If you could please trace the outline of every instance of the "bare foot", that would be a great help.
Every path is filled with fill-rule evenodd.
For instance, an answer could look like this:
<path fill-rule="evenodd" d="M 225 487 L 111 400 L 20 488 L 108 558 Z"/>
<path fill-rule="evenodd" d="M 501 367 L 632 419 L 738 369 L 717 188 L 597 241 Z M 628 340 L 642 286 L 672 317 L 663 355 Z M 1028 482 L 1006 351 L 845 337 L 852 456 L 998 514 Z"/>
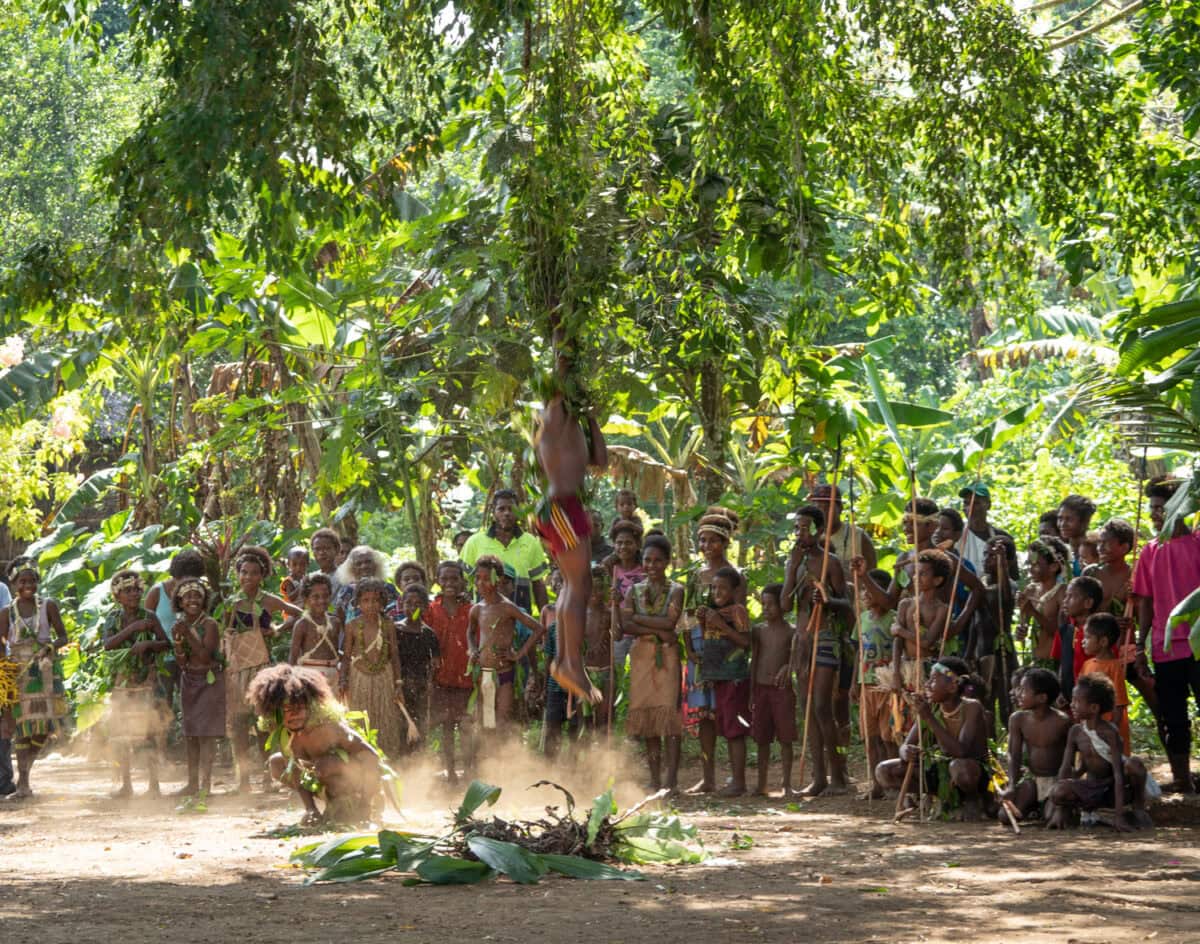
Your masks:
<path fill-rule="evenodd" d="M 12 799 L 17 800 L 32 798 L 34 794 L 28 784 L 19 784 L 16 789 L 12 794 Z"/>
<path fill-rule="evenodd" d="M 843 796 L 849 793 L 849 785 L 833 782 L 824 790 L 824 795 L 832 797 L 837 796 Z"/>
<path fill-rule="evenodd" d="M 798 795 L 804 797 L 815 797 L 824 794 L 828 788 L 828 782 L 821 780 L 812 783 L 798 792 Z"/>
<path fill-rule="evenodd" d="M 113 799 L 121 799 L 130 797 L 134 794 L 130 783 L 126 783 L 120 788 L 109 795 Z"/>
<path fill-rule="evenodd" d="M 715 784 L 710 781 L 704 780 L 685 791 L 690 795 L 713 793 L 716 789 Z"/>
<path fill-rule="evenodd" d="M 194 784 L 186 784 L 185 786 L 167 795 L 173 798 L 183 798 L 195 795 L 198 791 L 198 786 Z"/>
<path fill-rule="evenodd" d="M 739 797 L 745 795 L 746 791 L 744 784 L 738 784 L 731 781 L 726 784 L 717 794 L 717 796 L 726 798 Z"/>
<path fill-rule="evenodd" d="M 580 666 L 571 666 L 556 659 L 551 664 L 550 673 L 555 682 L 567 693 L 591 704 L 599 704 L 603 699 L 603 694 L 593 686 L 589 678 Z"/>

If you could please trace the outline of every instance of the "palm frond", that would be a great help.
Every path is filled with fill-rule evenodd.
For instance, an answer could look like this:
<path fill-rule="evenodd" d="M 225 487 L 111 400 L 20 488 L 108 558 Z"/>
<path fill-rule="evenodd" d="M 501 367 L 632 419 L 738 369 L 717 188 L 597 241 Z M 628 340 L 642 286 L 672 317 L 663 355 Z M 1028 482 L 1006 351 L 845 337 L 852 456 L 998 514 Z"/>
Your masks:
<path fill-rule="evenodd" d="M 1120 434 L 1131 446 L 1194 452 L 1200 452 L 1200 417 L 1173 407 L 1155 390 L 1140 380 L 1118 376 L 1102 370 L 1098 370 L 1085 378 L 1071 390 L 1068 400 L 1052 420 L 1043 436 L 1043 443 L 1052 443 L 1069 438 L 1082 430 L 1086 423 L 1099 419 L 1114 424 Z"/>

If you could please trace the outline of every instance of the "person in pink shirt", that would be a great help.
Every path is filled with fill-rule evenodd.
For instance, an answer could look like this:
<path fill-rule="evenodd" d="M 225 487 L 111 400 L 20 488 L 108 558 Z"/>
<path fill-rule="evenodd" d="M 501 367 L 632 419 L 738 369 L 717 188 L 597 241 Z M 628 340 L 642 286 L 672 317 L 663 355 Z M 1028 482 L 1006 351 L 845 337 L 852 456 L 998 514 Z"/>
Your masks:
<path fill-rule="evenodd" d="M 1152 540 L 1144 547 L 1137 561 L 1133 581 L 1138 628 L 1138 665 L 1144 669 L 1146 662 L 1146 640 L 1150 640 L 1156 690 L 1160 707 L 1159 734 L 1171 765 L 1173 781 L 1166 789 L 1187 793 L 1196 792 L 1189 766 L 1191 731 L 1188 713 L 1189 694 L 1200 704 L 1200 665 L 1193 656 L 1188 640 L 1190 628 L 1187 624 L 1176 625 L 1168 641 L 1166 631 L 1167 616 L 1177 604 L 1200 585 L 1200 537 L 1179 520 L 1169 541 Z M 1179 485 L 1179 481 L 1161 481 L 1148 485 L 1149 513 L 1156 530 L 1162 530 L 1166 504 Z"/>

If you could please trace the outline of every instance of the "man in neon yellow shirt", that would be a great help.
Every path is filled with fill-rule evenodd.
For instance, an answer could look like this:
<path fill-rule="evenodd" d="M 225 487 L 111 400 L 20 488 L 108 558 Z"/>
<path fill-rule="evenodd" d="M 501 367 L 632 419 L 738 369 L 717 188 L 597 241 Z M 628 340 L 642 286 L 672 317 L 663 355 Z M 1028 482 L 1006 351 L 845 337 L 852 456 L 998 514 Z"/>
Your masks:
<path fill-rule="evenodd" d="M 531 603 L 536 601 L 539 611 L 548 603 L 544 580 L 549 564 L 539 536 L 518 527 L 516 511 L 518 499 L 513 490 L 503 489 L 494 496 L 492 525 L 468 538 L 461 551 L 460 559 L 472 573 L 476 562 L 481 556 L 494 555 L 516 572 L 514 603 L 524 611 L 532 613 Z"/>

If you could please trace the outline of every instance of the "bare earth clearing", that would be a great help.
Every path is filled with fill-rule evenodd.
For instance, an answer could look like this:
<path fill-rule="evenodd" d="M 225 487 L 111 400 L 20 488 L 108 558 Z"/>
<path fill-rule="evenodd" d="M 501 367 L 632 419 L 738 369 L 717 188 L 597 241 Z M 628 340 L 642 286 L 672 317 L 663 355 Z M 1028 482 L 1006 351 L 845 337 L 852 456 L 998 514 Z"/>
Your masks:
<path fill-rule="evenodd" d="M 551 877 L 531 888 L 500 881 L 473 887 L 404 888 L 398 875 L 352 885 L 301 887 L 302 873 L 286 867 L 288 853 L 304 840 L 262 838 L 264 831 L 299 820 L 299 811 L 284 795 L 214 798 L 206 815 L 181 815 L 172 800 L 111 801 L 109 768 L 77 758 L 51 757 L 35 767 L 36 800 L 22 804 L 0 801 L 0 922 L 4 941 L 61 944 L 98 941 L 261 942 L 429 941 L 506 942 L 842 941 L 1181 942 L 1199 941 L 1200 807 L 1176 801 L 1156 808 L 1157 832 L 1120 837 L 1100 828 L 1056 836 L 1030 826 L 1018 839 L 993 822 L 980 825 L 891 823 L 891 804 L 825 798 L 790 813 L 784 800 L 708 801 L 684 798 L 678 808 L 700 828 L 713 860 L 703 866 L 645 869 L 647 882 L 579 882 Z M 407 780 L 405 830 L 434 831 L 445 825 L 461 794 L 418 772 Z M 497 809 L 503 815 L 537 815 L 544 804 L 557 802 L 555 791 L 523 789 L 539 777 L 507 763 L 484 778 L 506 787 Z M 584 805 L 603 784 L 601 776 L 563 778 Z M 164 791 L 181 785 L 181 770 L 168 771 Z M 632 782 L 617 797 L 625 804 L 640 795 Z"/>

